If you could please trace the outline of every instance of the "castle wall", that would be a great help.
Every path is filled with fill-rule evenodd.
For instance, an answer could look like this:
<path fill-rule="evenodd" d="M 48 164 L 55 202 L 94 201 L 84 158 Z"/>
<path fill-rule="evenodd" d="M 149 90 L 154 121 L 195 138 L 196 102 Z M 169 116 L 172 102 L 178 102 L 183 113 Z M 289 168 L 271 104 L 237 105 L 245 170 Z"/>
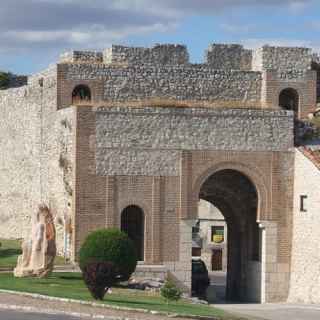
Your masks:
<path fill-rule="evenodd" d="M 320 205 L 320 171 L 300 150 L 296 150 L 295 157 L 294 205 L 293 222 L 293 237 L 292 260 L 289 301 L 297 303 L 320 303 L 320 235 L 319 231 L 320 225 L 319 209 Z M 304 206 L 305 212 L 300 211 L 300 196 L 308 196 L 304 201 Z"/>
<path fill-rule="evenodd" d="M 282 269 L 271 274 L 268 268 L 267 300 L 271 301 L 284 300 L 287 294 L 291 246 L 291 222 L 290 218 L 291 180 L 293 138 L 292 133 L 293 115 L 284 111 L 228 110 L 165 108 L 92 108 L 84 107 L 77 107 L 76 138 L 75 189 L 74 206 L 74 231 L 75 258 L 82 242 L 90 231 L 103 227 L 120 227 L 121 213 L 128 205 L 136 205 L 141 207 L 145 214 L 145 264 L 163 264 L 169 269 L 173 277 L 184 283 L 186 287 L 190 286 L 191 228 L 196 216 L 199 193 L 197 183 L 205 173 L 214 168 L 226 168 L 238 170 L 250 176 L 255 172 L 257 178 L 252 180 L 258 183 L 261 207 L 257 219 L 274 220 L 279 232 L 279 241 L 271 246 L 276 248 L 269 265 L 278 264 Z M 237 122 L 239 135 L 233 138 L 239 143 L 230 151 L 228 136 L 233 135 Z M 178 154 L 173 172 L 166 169 L 172 166 L 170 157 L 166 166 L 166 152 Z M 225 125 L 218 135 L 214 135 L 208 140 L 208 135 L 221 120 Z M 144 162 L 140 159 L 139 154 L 144 155 Z M 195 144 L 194 135 L 199 144 Z M 190 131 L 186 134 L 187 126 Z"/>
<path fill-rule="evenodd" d="M 189 64 L 187 47 L 179 45 L 157 45 L 152 48 L 141 48 L 118 46 L 113 46 L 103 52 L 85 52 L 76 51 L 63 55 L 58 66 L 58 107 L 63 108 L 72 104 L 72 90 L 79 84 L 87 85 L 91 89 L 92 97 L 92 104 L 96 106 L 115 103 L 127 102 L 145 105 L 151 102 L 155 105 L 164 105 L 169 101 L 178 101 L 189 106 L 208 106 L 216 108 L 226 107 L 231 108 L 262 108 L 275 109 L 279 108 L 279 97 L 282 90 L 289 88 L 296 90 L 299 96 L 299 109 L 297 114 L 298 118 L 306 119 L 310 112 L 314 111 L 317 99 L 317 79 L 316 72 L 311 69 L 311 64 L 314 59 L 311 49 L 292 47 L 275 47 L 265 46 L 254 51 L 245 49 L 241 45 L 231 44 L 211 44 L 205 54 L 205 64 Z"/>
<path fill-rule="evenodd" d="M 60 64 L 58 67 L 58 76 L 60 80 L 58 88 L 58 107 L 66 107 L 72 104 L 71 96 L 74 87 L 79 84 L 86 84 L 91 88 L 93 103 L 114 102 L 137 101 L 152 99 L 162 99 L 204 101 L 227 101 L 241 104 L 250 103 L 259 107 L 261 95 L 261 84 L 262 80 L 260 72 L 254 72 L 219 70 L 215 70 L 207 65 L 176 65 L 172 66 L 158 65 L 143 65 L 121 66 L 94 64 Z"/>
<path fill-rule="evenodd" d="M 28 235 L 30 229 L 32 212 L 35 212 L 41 198 L 39 185 L 40 181 L 40 126 L 40 111 L 37 102 L 38 97 L 36 93 L 28 92 L 26 87 L 22 87 L 17 89 L 11 89 L 0 92 L 0 108 L 1 112 L 0 129 L 0 178 L 0 238 L 22 238 Z M 25 95 L 28 95 L 28 103 Z"/>
<path fill-rule="evenodd" d="M 96 174 L 101 175 L 141 175 L 178 176 L 180 167 L 180 150 L 226 150 L 257 151 L 277 151 L 289 149 L 292 144 L 292 135 L 287 133 L 293 131 L 293 123 L 290 119 L 291 113 L 286 111 L 230 110 L 201 109 L 185 108 L 168 109 L 164 108 L 117 108 L 99 108 L 96 113 Z"/>
<path fill-rule="evenodd" d="M 1 160 L 0 165 L 1 177 L 0 218 L 2 222 L 0 228 L 0 237 L 7 238 L 23 238 L 29 235 L 31 227 L 31 222 L 39 204 L 43 202 L 50 206 L 56 220 L 58 248 L 59 252 L 63 252 L 64 240 L 64 212 L 68 210 L 63 172 L 59 165 L 59 160 L 62 150 L 71 158 L 69 129 L 60 122 L 66 118 L 71 121 L 69 111 L 65 110 L 58 113 L 56 109 L 57 92 L 56 77 L 56 68 L 53 67 L 41 73 L 28 78 L 28 85 L 19 88 L 0 91 L 0 108 L 2 116 L 0 124 L 1 140 Z"/>

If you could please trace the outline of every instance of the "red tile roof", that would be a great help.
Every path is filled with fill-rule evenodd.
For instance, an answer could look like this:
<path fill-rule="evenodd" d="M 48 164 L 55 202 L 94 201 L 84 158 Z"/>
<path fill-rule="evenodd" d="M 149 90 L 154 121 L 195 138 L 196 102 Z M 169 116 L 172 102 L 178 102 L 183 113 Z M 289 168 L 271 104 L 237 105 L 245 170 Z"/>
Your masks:
<path fill-rule="evenodd" d="M 311 160 L 316 167 L 320 170 L 320 149 L 316 149 L 309 146 L 303 146 L 299 147 L 299 149 L 305 156 Z"/>

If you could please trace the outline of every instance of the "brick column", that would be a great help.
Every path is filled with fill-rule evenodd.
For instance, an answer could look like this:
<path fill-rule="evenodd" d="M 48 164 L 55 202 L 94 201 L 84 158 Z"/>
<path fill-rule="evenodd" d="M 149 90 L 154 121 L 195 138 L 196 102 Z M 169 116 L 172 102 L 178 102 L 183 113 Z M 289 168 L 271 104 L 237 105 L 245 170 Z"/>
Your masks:
<path fill-rule="evenodd" d="M 161 249 L 160 245 L 161 239 L 160 229 L 161 225 L 161 195 L 162 197 L 161 187 L 162 177 L 158 176 L 153 177 L 152 188 L 152 261 L 153 263 L 157 263 L 161 261 Z"/>
<path fill-rule="evenodd" d="M 188 219 L 189 217 L 189 209 L 191 202 L 191 176 L 190 178 L 191 172 L 191 153 L 186 151 L 181 152 L 180 167 L 180 219 Z"/>

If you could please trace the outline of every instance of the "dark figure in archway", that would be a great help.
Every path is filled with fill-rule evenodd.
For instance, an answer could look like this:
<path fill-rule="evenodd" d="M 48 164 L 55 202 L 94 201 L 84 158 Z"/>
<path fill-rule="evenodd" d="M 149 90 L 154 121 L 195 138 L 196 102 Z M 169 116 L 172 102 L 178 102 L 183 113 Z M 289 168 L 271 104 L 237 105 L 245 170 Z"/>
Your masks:
<path fill-rule="evenodd" d="M 261 265 L 259 261 L 260 259 L 260 252 L 259 229 L 257 222 L 258 197 L 256 189 L 252 182 L 244 175 L 237 171 L 228 169 L 219 171 L 208 178 L 203 184 L 201 188 L 199 198 L 210 202 L 219 209 L 224 216 L 227 223 L 228 231 L 228 253 L 227 276 L 226 299 L 230 301 L 259 301 L 260 297 L 257 297 L 257 288 L 261 283 L 261 277 L 257 271 Z"/>
<path fill-rule="evenodd" d="M 121 218 L 121 230 L 125 232 L 134 243 L 139 261 L 144 261 L 144 214 L 142 209 L 137 206 L 132 205 L 127 207 L 122 211 Z"/>
<path fill-rule="evenodd" d="M 83 85 L 79 85 L 75 87 L 72 93 L 72 103 L 75 104 L 92 101 L 91 100 L 91 92 L 88 86 Z"/>

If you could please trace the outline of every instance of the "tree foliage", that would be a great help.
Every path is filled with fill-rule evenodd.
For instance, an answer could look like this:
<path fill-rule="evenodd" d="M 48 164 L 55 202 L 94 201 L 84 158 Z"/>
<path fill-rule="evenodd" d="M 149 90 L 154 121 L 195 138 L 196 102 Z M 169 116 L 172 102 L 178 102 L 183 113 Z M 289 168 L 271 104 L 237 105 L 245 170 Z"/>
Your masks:
<path fill-rule="evenodd" d="M 128 280 L 133 272 L 134 272 L 137 264 L 137 256 L 133 242 L 128 237 L 126 234 L 117 229 L 100 229 L 89 234 L 81 247 L 79 257 L 79 264 L 83 274 L 86 284 L 93 295 L 96 299 L 100 299 L 103 294 L 104 296 L 103 289 L 111 286 L 117 282 Z"/>
<path fill-rule="evenodd" d="M 0 89 L 5 89 L 9 86 L 10 80 L 10 73 L 8 73 L 0 71 Z"/>
<path fill-rule="evenodd" d="M 161 292 L 161 296 L 169 303 L 169 301 L 176 301 L 180 300 L 182 293 L 182 292 L 172 281 L 168 279 L 165 283 L 160 292 Z"/>

